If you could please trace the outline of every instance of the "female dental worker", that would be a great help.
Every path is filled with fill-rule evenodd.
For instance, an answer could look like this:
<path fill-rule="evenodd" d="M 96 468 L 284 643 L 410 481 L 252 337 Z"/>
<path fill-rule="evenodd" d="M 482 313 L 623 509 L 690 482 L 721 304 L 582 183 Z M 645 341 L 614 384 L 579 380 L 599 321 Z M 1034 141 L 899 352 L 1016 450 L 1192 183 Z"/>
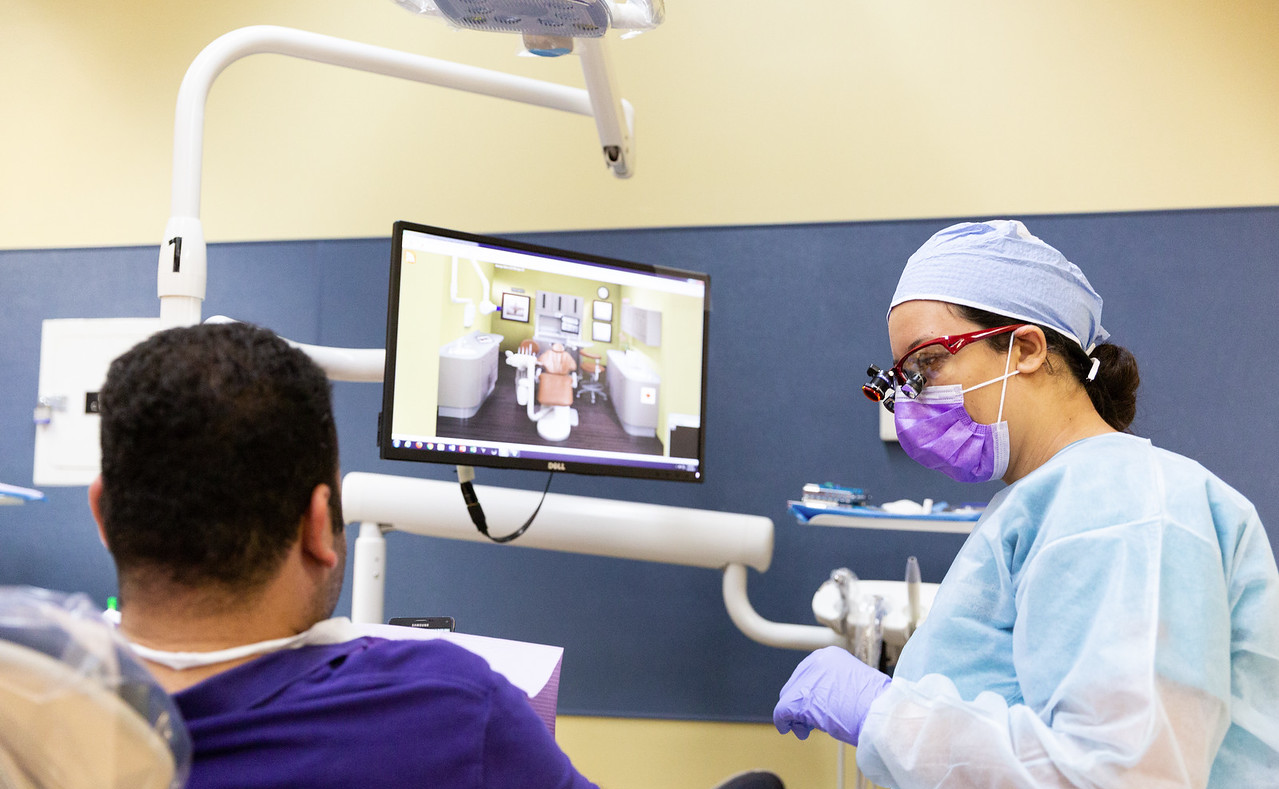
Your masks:
<path fill-rule="evenodd" d="M 783 689 L 773 717 L 779 730 L 804 738 L 814 728 L 858 746 L 857 765 L 871 780 L 890 787 L 1279 787 L 1279 579 L 1275 559 L 1253 505 L 1203 467 L 1125 432 L 1134 414 L 1137 367 L 1128 351 L 1110 344 L 1100 323 L 1101 299 L 1078 268 L 1016 221 L 959 224 L 939 232 L 908 260 L 889 309 L 889 336 L 896 364 L 887 374 L 896 389 L 895 420 L 901 447 L 918 462 L 966 482 L 1002 478 L 1009 486 L 994 497 L 943 580 L 928 617 L 907 643 L 891 679 L 834 646 L 806 657 Z"/>

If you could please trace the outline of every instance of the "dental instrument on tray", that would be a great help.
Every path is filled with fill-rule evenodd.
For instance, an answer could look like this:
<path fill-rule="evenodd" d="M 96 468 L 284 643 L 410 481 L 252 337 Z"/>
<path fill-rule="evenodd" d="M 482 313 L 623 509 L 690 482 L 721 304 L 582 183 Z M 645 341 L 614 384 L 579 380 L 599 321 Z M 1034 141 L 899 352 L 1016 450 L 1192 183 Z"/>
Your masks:
<path fill-rule="evenodd" d="M 811 506 L 841 506 L 845 507 L 863 505 L 870 499 L 863 489 L 843 487 L 830 482 L 823 483 L 808 483 L 803 486 L 802 493 L 802 502 Z"/>
<path fill-rule="evenodd" d="M 984 503 L 965 503 L 957 507 L 945 502 L 926 498 L 921 502 L 903 499 L 871 506 L 869 494 L 863 489 L 842 486 L 828 482 L 804 484 L 801 499 L 787 501 L 788 509 L 801 524 L 894 530 L 954 533 L 969 533 L 986 507 Z"/>
<path fill-rule="evenodd" d="M 22 504 L 33 501 L 45 501 L 45 495 L 39 490 L 0 483 L 0 505 L 11 504 Z"/>
<path fill-rule="evenodd" d="M 917 557 L 913 556 L 908 557 L 905 578 L 908 606 L 908 616 L 906 634 L 908 639 L 913 633 L 919 622 L 921 610 L 920 605 L 920 595 L 921 575 Z"/>

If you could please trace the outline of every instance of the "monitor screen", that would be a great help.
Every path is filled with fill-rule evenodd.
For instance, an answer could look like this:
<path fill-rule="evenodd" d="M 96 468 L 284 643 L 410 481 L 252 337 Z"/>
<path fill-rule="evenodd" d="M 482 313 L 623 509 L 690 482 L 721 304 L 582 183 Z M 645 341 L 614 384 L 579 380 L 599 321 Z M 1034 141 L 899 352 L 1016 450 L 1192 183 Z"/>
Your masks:
<path fill-rule="evenodd" d="M 691 481 L 703 479 L 709 276 L 398 221 L 393 230 L 383 404 L 379 435 L 381 457 L 389 459 Z"/>

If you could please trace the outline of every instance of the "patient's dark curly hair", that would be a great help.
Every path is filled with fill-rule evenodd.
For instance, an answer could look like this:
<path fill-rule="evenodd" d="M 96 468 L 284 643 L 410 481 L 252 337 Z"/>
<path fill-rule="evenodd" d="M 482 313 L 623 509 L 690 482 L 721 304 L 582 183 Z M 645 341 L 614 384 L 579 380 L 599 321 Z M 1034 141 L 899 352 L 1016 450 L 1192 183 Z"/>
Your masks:
<path fill-rule="evenodd" d="M 299 524 L 317 484 L 334 486 L 330 507 L 336 530 L 342 526 L 336 483 L 338 455 L 329 381 L 311 359 L 267 330 L 244 324 L 222 324 L 169 329 L 151 337 L 113 361 L 100 396 L 103 494 L 101 500 L 104 533 L 122 578 L 145 578 L 192 588 L 217 587 L 225 591 L 253 591 L 269 578 L 299 535 Z"/>

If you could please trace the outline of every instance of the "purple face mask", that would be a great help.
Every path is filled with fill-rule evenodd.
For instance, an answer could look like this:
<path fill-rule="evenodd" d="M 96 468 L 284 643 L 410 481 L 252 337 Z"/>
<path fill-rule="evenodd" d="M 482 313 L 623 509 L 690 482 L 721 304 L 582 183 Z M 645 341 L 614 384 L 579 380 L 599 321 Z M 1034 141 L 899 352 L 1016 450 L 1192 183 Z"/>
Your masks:
<path fill-rule="evenodd" d="M 960 385 L 928 386 L 914 399 L 901 398 L 895 404 L 894 417 L 899 444 L 910 457 L 925 467 L 940 471 L 960 482 L 983 482 L 1002 477 L 1007 469 L 1009 458 L 1008 422 L 1002 421 L 1002 409 L 1008 378 L 1018 374 L 1016 370 L 1009 374 L 1010 353 L 1004 375 L 964 390 Z M 964 407 L 964 393 L 1001 381 L 1003 385 L 997 421 L 993 426 L 975 423 Z"/>

